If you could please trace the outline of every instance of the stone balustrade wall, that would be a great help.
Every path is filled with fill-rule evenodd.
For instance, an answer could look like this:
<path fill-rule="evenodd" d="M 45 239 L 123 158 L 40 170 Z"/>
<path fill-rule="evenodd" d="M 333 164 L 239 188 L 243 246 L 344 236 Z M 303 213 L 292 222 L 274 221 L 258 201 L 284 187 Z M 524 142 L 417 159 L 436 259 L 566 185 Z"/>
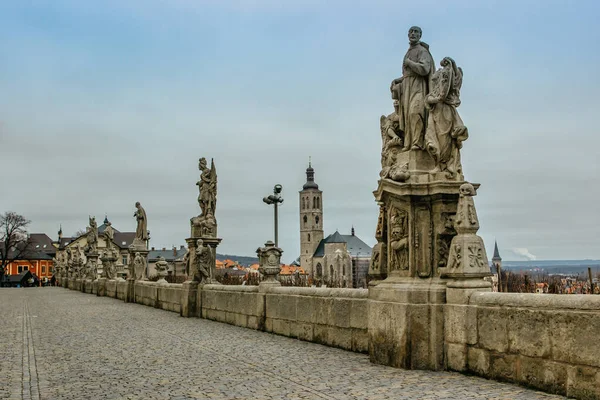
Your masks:
<path fill-rule="evenodd" d="M 490 379 L 517 383 L 547 391 L 583 399 L 600 399 L 600 342 L 597 338 L 600 331 L 600 296 L 578 295 L 550 295 L 474 292 L 463 297 L 451 295 L 449 290 L 448 301 L 444 306 L 444 356 L 447 369 L 479 375 Z M 273 287 L 263 291 L 257 286 L 204 285 L 198 287 L 195 316 L 358 352 L 369 352 L 369 291 L 364 289 Z M 107 280 L 103 290 L 95 280 L 92 293 L 120 299 L 180 313 L 185 293 L 181 284 L 160 285 L 146 281 L 123 281 Z M 75 290 L 77 285 L 74 281 L 64 285 Z"/>
<path fill-rule="evenodd" d="M 600 341 L 597 336 L 600 331 L 600 296 L 543 294 L 489 293 L 473 293 L 468 300 L 468 305 L 448 305 L 445 330 L 448 368 L 453 370 L 472 373 L 495 380 L 519 383 L 546 391 L 583 399 L 600 399 Z"/>

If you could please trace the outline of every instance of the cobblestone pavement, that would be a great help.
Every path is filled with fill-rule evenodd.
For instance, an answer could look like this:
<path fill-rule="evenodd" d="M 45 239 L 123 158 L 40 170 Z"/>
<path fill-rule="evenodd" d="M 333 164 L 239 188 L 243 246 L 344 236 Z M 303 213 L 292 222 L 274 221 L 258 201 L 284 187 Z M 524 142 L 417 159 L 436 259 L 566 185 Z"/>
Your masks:
<path fill-rule="evenodd" d="M 185 319 L 174 313 L 112 299 L 56 288 L 5 289 L 0 289 L 0 303 L 2 307 L 0 357 L 0 399 L 290 399 L 555 399 L 562 398 L 507 384 L 445 372 L 408 371 L 370 364 L 368 356 L 197 318 Z"/>

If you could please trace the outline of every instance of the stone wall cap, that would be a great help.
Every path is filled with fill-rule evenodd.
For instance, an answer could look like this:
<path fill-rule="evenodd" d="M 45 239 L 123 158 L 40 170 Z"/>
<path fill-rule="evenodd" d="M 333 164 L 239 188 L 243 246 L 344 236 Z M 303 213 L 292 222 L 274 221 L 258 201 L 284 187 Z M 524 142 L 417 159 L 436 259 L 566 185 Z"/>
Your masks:
<path fill-rule="evenodd" d="M 234 285 L 207 284 L 202 286 L 202 290 L 218 291 L 239 292 L 258 292 L 259 288 L 258 286 Z"/>
<path fill-rule="evenodd" d="M 323 288 L 301 287 L 277 287 L 269 290 L 269 294 L 292 295 L 322 297 L 349 298 L 368 298 L 368 289 L 359 289 L 337 288 Z"/>
<path fill-rule="evenodd" d="M 600 311 L 600 296 L 588 295 L 552 294 L 514 293 L 497 293 L 483 292 L 481 293 L 473 293 L 470 298 L 469 303 L 471 305 L 490 307 L 510 307 L 521 308 L 554 309 L 585 310 L 595 310 Z"/>

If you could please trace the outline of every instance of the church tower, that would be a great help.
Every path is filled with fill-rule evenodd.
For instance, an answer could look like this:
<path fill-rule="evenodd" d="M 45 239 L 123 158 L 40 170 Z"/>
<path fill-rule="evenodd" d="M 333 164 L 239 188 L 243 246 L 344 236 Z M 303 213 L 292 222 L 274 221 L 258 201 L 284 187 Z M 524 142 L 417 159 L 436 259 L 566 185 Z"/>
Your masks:
<path fill-rule="evenodd" d="M 302 268 L 308 273 L 311 278 L 314 277 L 313 266 L 313 254 L 324 236 L 323 227 L 322 192 L 319 190 L 318 186 L 314 180 L 314 171 L 309 160 L 309 165 L 306 171 L 307 180 L 299 194 L 300 234 L 301 246 L 300 263 Z"/>
<path fill-rule="evenodd" d="M 503 291 L 503 284 L 506 285 L 506 283 L 501 281 L 502 265 L 502 259 L 499 254 L 497 243 L 495 240 L 495 244 L 494 251 L 492 259 L 492 263 L 495 268 L 496 272 L 498 276 L 498 291 L 501 292 Z"/>

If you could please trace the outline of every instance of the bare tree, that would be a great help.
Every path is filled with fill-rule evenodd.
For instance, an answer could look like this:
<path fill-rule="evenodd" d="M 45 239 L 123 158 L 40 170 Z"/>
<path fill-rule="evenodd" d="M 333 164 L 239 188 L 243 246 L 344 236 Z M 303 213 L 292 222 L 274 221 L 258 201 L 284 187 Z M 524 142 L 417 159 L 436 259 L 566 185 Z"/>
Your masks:
<path fill-rule="evenodd" d="M 26 228 L 32 222 L 21 215 L 11 211 L 3 213 L 0 217 L 0 281 L 3 278 L 7 265 L 16 260 L 26 258 L 33 248 L 31 239 L 29 237 Z"/>
<path fill-rule="evenodd" d="M 72 238 L 77 238 L 87 233 L 87 230 L 85 229 L 78 229 L 72 236 Z"/>

